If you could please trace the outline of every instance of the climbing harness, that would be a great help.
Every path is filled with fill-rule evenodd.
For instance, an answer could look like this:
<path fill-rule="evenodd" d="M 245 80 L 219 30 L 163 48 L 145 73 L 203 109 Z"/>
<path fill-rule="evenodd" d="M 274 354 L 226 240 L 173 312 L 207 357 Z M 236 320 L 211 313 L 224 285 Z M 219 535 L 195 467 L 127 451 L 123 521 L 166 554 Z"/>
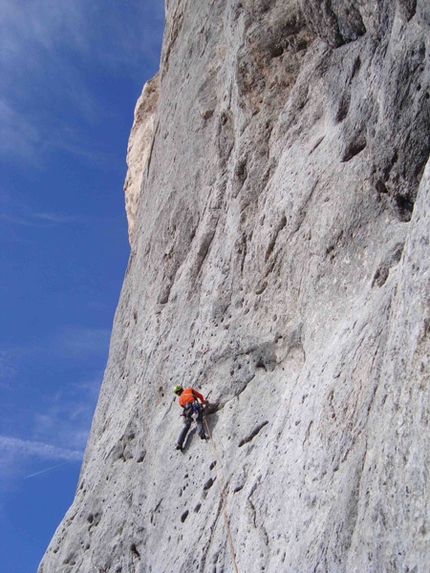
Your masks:
<path fill-rule="evenodd" d="M 236 573 L 239 573 L 236 561 L 234 547 L 227 514 L 224 487 L 221 474 L 219 461 L 215 445 L 205 416 L 203 418 L 210 441 L 215 455 L 217 471 L 220 489 L 224 516 L 232 557 L 234 567 Z"/>
<path fill-rule="evenodd" d="M 196 421 L 198 414 L 199 416 L 200 411 L 200 407 L 197 401 L 198 400 L 196 400 L 192 402 L 188 402 L 184 408 L 183 409 L 183 413 L 182 411 L 181 416 L 190 418 L 194 421 Z"/>
<path fill-rule="evenodd" d="M 196 399 L 192 404 L 193 414 L 197 416 L 199 414 L 200 410 L 199 404 L 198 403 Z"/>

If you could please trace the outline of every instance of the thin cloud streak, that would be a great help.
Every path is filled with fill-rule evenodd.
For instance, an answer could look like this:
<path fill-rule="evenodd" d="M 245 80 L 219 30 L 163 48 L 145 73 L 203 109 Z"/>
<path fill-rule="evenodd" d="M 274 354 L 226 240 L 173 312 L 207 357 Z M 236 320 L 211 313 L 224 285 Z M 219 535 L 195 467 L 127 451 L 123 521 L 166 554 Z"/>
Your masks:
<path fill-rule="evenodd" d="M 40 222 L 65 223 L 79 222 L 83 218 L 76 215 L 67 214 L 43 210 L 43 206 L 38 205 L 34 205 L 35 201 L 33 196 L 22 193 L 13 193 L 5 189 L 0 189 L 0 218 L 7 221 L 20 225 L 29 226 L 40 226 Z"/>
<path fill-rule="evenodd" d="M 76 359 L 89 357 L 99 355 L 107 355 L 111 333 L 111 329 L 105 328 L 98 328 L 79 326 L 64 326 L 63 328 L 53 333 L 48 338 L 34 342 L 29 342 L 26 346 L 18 347 L 7 347 L 0 349 L 0 373 L 6 369 L 6 365 L 13 360 L 15 361 L 25 356 L 50 356 L 63 357 L 67 355 Z"/>
<path fill-rule="evenodd" d="M 48 221 L 52 223 L 67 223 L 76 221 L 76 217 L 72 216 L 67 216 L 59 214 L 53 213 L 33 213 L 32 217 L 43 220 Z"/>
<path fill-rule="evenodd" d="M 81 461 L 83 457 L 83 452 L 75 450 L 60 448 L 43 442 L 24 440 L 8 436 L 0 436 L 0 454 L 4 453 L 8 455 L 30 457 L 34 456 L 43 459 L 74 461 Z"/>
<path fill-rule="evenodd" d="M 7 94 L 0 94 L 0 152 L 1 156 L 11 156 L 17 158 L 24 158 L 35 167 L 38 163 L 38 156 L 40 153 L 40 146 L 43 145 L 43 134 L 40 126 L 37 126 L 29 122 L 25 115 L 17 110 L 13 102 L 7 102 Z"/>
<path fill-rule="evenodd" d="M 10 353 L 4 350 L 0 350 L 0 388 L 9 388 L 10 384 L 11 383 L 7 382 L 13 379 L 17 371 L 11 360 Z"/>
<path fill-rule="evenodd" d="M 73 216 L 68 216 L 52 213 L 35 213 L 28 216 L 28 217 L 4 213 L 0 213 L 0 219 L 18 226 L 45 228 L 49 226 L 74 222 L 78 219 Z"/>
<path fill-rule="evenodd" d="M 53 339 L 51 344 L 63 352 L 74 357 L 84 357 L 103 353 L 107 353 L 108 349 L 111 330 L 102 328 L 70 327 L 66 328 Z"/>

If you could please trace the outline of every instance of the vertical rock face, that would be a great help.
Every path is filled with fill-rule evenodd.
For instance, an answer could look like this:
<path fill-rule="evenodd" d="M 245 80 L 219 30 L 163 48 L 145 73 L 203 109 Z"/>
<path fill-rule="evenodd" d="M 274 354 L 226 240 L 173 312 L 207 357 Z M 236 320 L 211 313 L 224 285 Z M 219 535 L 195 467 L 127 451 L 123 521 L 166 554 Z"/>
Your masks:
<path fill-rule="evenodd" d="M 221 501 L 221 477 L 237 568 L 241 572 L 426 572 L 430 561 L 429 467 L 430 195 L 429 133 L 430 115 L 429 61 L 430 8 L 427 0 L 302 0 L 168 0 L 160 76 L 160 88 L 150 144 L 136 138 L 141 164 L 131 179 L 139 178 L 131 255 L 115 320 L 108 364 L 74 502 L 57 531 L 40 566 L 39 573 L 99 572 L 180 573 L 233 571 L 234 567 Z M 208 419 L 215 449 L 191 433 L 182 454 L 173 449 L 182 424 L 171 388 L 177 383 L 196 386 L 216 405 Z"/>
<path fill-rule="evenodd" d="M 146 83 L 136 105 L 134 113 L 134 120 L 129 140 L 127 152 L 127 161 L 128 169 L 124 185 L 126 212 L 128 224 L 130 246 L 133 242 L 133 236 L 135 216 L 143 179 L 144 173 L 151 150 L 154 128 L 154 119 L 159 93 L 159 79 L 158 74 Z"/>

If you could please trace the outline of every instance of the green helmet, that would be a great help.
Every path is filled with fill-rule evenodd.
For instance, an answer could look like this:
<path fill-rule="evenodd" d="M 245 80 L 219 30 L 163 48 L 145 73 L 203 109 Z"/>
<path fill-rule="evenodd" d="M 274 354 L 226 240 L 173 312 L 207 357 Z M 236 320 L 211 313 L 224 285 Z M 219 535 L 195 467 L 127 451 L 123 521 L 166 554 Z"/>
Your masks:
<path fill-rule="evenodd" d="M 180 395 L 183 390 L 182 386 L 180 385 L 176 385 L 173 387 L 173 391 L 174 393 Z"/>

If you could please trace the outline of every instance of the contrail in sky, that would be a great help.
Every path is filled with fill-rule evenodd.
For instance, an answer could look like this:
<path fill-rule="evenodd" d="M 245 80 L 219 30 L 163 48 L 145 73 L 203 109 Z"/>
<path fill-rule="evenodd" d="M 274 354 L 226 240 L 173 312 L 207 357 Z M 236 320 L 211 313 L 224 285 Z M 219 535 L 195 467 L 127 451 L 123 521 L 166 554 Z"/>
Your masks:
<path fill-rule="evenodd" d="M 32 474 L 25 477 L 22 479 L 26 479 L 34 477 L 44 473 L 52 470 L 61 466 L 66 465 L 64 464 L 68 462 L 63 462 L 60 464 L 58 464 L 45 469 Z"/>

